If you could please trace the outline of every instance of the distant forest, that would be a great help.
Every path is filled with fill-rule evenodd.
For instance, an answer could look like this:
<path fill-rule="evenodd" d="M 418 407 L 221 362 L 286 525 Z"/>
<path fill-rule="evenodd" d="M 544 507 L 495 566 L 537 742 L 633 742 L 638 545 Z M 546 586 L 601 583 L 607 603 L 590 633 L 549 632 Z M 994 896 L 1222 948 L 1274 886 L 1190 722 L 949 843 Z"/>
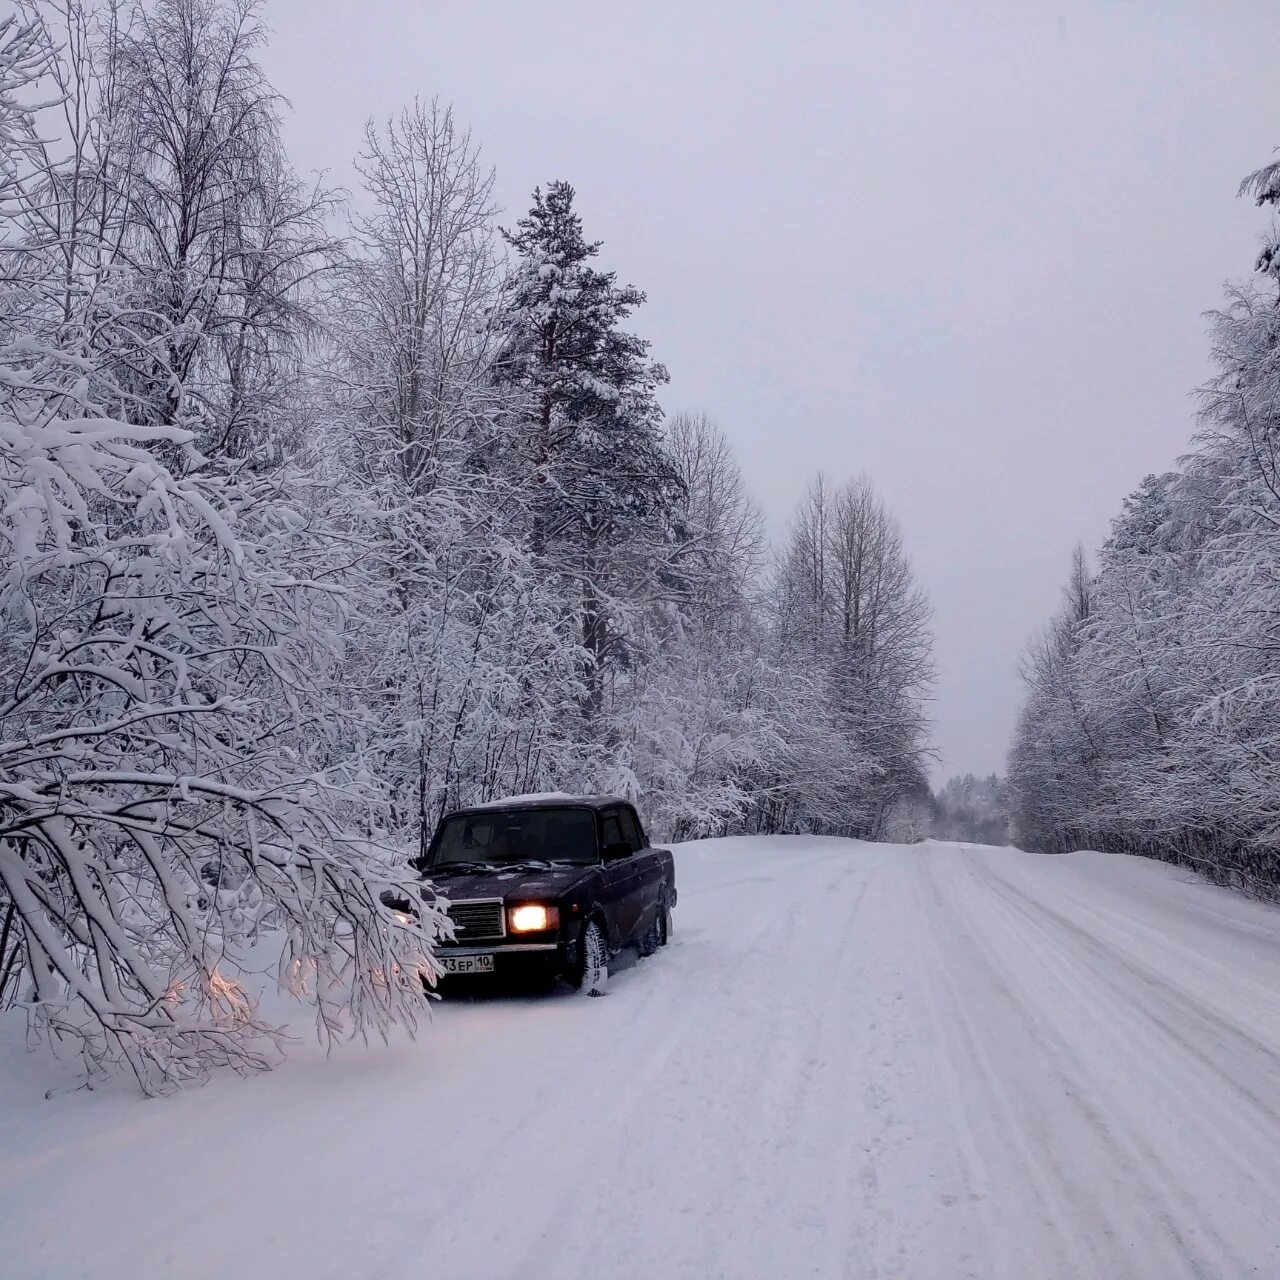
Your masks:
<path fill-rule="evenodd" d="M 1009 842 L 1009 825 L 1006 790 L 1003 781 L 995 774 L 979 777 L 969 774 L 950 778 L 944 786 L 931 797 L 930 834 L 937 839 L 1003 846 Z"/>

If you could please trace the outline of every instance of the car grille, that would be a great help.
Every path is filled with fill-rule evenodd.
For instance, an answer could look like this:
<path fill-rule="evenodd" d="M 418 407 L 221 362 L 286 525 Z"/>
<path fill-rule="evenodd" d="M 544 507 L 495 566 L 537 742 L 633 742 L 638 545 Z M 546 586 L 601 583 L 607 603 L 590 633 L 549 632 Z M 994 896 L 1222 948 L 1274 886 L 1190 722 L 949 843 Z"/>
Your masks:
<path fill-rule="evenodd" d="M 501 899 L 469 900 L 451 902 L 447 913 L 455 925 L 456 943 L 468 943 L 482 939 L 501 937 L 504 933 L 503 905 Z"/>

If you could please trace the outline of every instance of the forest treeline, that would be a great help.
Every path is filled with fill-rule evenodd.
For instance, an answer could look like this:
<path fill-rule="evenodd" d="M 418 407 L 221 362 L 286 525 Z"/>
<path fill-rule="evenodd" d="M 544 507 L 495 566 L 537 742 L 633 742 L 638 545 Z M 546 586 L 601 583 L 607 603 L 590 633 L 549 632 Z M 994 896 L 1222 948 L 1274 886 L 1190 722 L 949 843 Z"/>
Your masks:
<path fill-rule="evenodd" d="M 1025 847 L 1051 851 L 1087 848 L 1147 855 L 1188 865 L 1220 881 L 1271 897 L 1280 892 L 1280 246 L 1274 212 L 1280 200 L 1280 164 L 1273 163 L 1247 177 L 1240 190 L 1272 215 L 1251 279 L 1232 287 L 1210 323 L 1214 376 L 1200 392 L 1199 431 L 1177 470 L 1147 477 L 1125 500 L 1093 568 L 1082 549 L 1074 555 L 1060 611 L 1024 656 L 1026 693 L 1007 770 L 1015 839 Z"/>
<path fill-rule="evenodd" d="M 219 1064 L 262 1066 L 274 1039 L 238 981 L 235 960 L 268 920 L 283 939 L 280 980 L 312 1001 L 325 1034 L 377 1031 L 414 1018 L 433 922 L 401 924 L 379 904 L 449 806 L 554 788 L 634 795 L 662 837 L 805 829 L 876 838 L 904 798 L 923 793 L 931 661 L 929 614 L 893 518 L 868 481 L 813 479 L 780 543 L 772 546 L 725 433 L 703 414 L 664 415 L 658 397 L 668 375 L 633 329 L 645 296 L 609 271 L 564 180 L 539 188 L 525 216 L 504 220 L 480 146 L 446 105 L 421 100 L 366 128 L 350 194 L 298 177 L 281 145 L 281 102 L 258 61 L 265 35 L 253 0 L 25 1 L 0 26 L 0 1003 L 24 1003 L 36 1032 L 75 1043 L 92 1073 L 127 1062 L 146 1088 L 163 1088 Z"/>
<path fill-rule="evenodd" d="M 1003 846 L 1009 842 L 1009 829 L 1007 790 L 1004 781 L 995 774 L 980 776 L 967 774 L 951 776 L 938 791 L 929 797 L 928 833 L 933 839 Z"/>

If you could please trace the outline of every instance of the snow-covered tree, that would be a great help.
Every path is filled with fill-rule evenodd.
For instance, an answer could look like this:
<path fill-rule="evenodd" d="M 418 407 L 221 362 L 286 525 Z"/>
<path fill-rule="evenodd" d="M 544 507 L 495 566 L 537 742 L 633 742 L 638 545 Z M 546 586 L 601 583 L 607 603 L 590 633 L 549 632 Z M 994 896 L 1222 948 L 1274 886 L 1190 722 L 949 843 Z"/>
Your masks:
<path fill-rule="evenodd" d="M 673 594 L 666 576 L 672 541 L 671 518 L 679 487 L 663 441 L 656 389 L 668 379 L 665 369 L 648 357 L 648 343 L 619 327 L 646 296 L 633 286 L 618 286 L 615 274 L 592 266 L 601 244 L 585 240 L 572 186 L 560 180 L 535 193 L 532 208 L 505 237 L 516 256 L 499 318 L 504 337 L 498 376 L 521 396 L 528 422 L 519 446 L 533 551 L 574 615 L 587 658 L 583 710 L 588 719 L 602 714 L 611 675 L 628 662 L 635 637 L 633 611 Z"/>
<path fill-rule="evenodd" d="M 765 544 L 762 515 L 749 494 L 726 435 L 704 415 L 677 414 L 667 423 L 666 444 L 680 488 L 674 509 L 677 546 L 666 573 L 674 595 L 647 618 L 645 655 L 632 674 L 627 703 L 619 709 L 620 746 L 625 760 L 624 788 L 650 798 L 651 821 L 675 838 L 719 834 L 742 827 L 754 812 L 756 802 L 749 779 L 765 760 L 776 757 L 782 745 L 768 707 L 769 665 L 757 607 Z"/>
<path fill-rule="evenodd" d="M 929 831 L 936 839 L 998 845 L 1005 845 L 1008 839 L 1008 818 L 1005 788 L 1001 779 L 995 774 L 979 777 L 972 774 L 952 776 L 932 798 Z"/>
<path fill-rule="evenodd" d="M 112 306 L 122 319 L 109 330 L 111 375 L 127 396 L 127 415 L 136 422 L 181 425 L 193 431 L 204 455 L 240 459 L 297 446 L 294 414 L 303 342 L 315 325 L 309 283 L 330 265 L 335 248 L 325 224 L 335 198 L 323 189 L 309 189 L 294 176 L 281 144 L 277 96 L 255 57 L 264 39 L 259 0 L 156 0 L 135 6 L 103 56 L 110 58 L 111 149 L 104 153 L 102 181 L 109 192 L 119 192 L 118 229 L 111 244 Z"/>
<path fill-rule="evenodd" d="M 798 509 L 776 572 L 771 603 L 780 664 L 800 667 L 814 687 L 812 696 L 797 699 L 806 706 L 804 724 L 794 724 L 785 736 L 794 745 L 811 741 L 815 758 L 792 776 L 805 781 L 804 820 L 818 828 L 876 838 L 892 805 L 899 797 L 927 790 L 924 773 L 928 726 L 925 708 L 933 676 L 928 603 L 914 579 L 897 524 L 865 478 L 832 490 L 821 475 L 813 482 Z"/>
<path fill-rule="evenodd" d="M 178 479 L 159 462 L 156 448 L 189 449 L 191 436 L 173 427 L 140 427 L 108 418 L 89 396 L 82 360 L 17 343 L 0 351 L 0 604 L 4 685 L 0 693 L 0 883 L 20 922 L 30 989 L 25 999 L 35 1030 L 81 1051 L 91 1077 L 125 1061 L 146 1090 L 162 1089 L 224 1063 L 244 1069 L 265 1063 L 275 1031 L 257 1015 L 243 975 L 260 928 L 278 934 L 280 983 L 313 1001 L 325 1030 L 382 1031 L 416 1017 L 431 935 L 401 926 L 379 902 L 378 890 L 402 878 L 377 851 L 379 796 L 321 762 L 326 727 L 310 697 L 340 606 L 324 583 L 300 580 L 289 547 L 304 516 L 274 504 L 257 510 L 253 490 L 194 474 Z"/>
<path fill-rule="evenodd" d="M 396 826 L 422 850 L 443 810 L 455 804 L 562 785 L 581 771 L 581 747 L 564 707 L 578 707 L 584 661 L 577 628 L 529 550 L 524 478 L 510 458 L 520 450 L 523 402 L 494 372 L 502 337 L 494 325 L 500 282 L 491 199 L 492 175 L 482 164 L 478 148 L 447 106 L 416 103 L 382 126 L 369 125 L 357 164 L 364 183 L 346 265 L 331 278 L 325 355 L 315 379 L 327 469 L 343 492 L 351 526 L 370 541 L 360 563 L 363 606 L 348 635 L 349 722 L 392 785 Z"/>
<path fill-rule="evenodd" d="M 332 731 L 336 664 L 346 602 L 336 574 L 350 548 L 318 536 L 307 484 L 212 467 L 194 446 L 209 417 L 186 401 L 183 377 L 206 357 L 182 318 L 149 313 L 143 326 L 128 304 L 144 274 L 126 261 L 101 268 L 103 217 L 70 217 L 79 182 L 99 183 L 104 169 L 92 129 L 73 135 L 61 161 L 49 116 L 82 67 L 34 21 L 0 31 L 6 90 L 0 97 L 0 133 L 22 141 L 0 173 L 0 206 L 10 215 L 0 348 L 0 914 L 2 995 L 26 1006 L 34 1032 L 82 1054 L 88 1079 L 125 1064 L 147 1091 L 163 1090 L 224 1063 L 243 1070 L 270 1062 L 279 1032 L 258 1014 L 253 968 L 274 967 L 282 985 L 313 1003 L 324 1034 L 383 1032 L 417 1018 L 437 917 L 406 927 L 380 902 L 380 891 L 403 883 L 403 854 L 384 844 L 386 791 Z M 178 398 L 171 416 L 142 412 L 137 380 L 196 346 L 195 362 L 168 366 Z M 68 4 L 63 13 L 77 37 L 83 11 Z M 237 376 L 224 361 L 221 396 Z M 116 73 L 96 70 L 98 88 Z"/>
<path fill-rule="evenodd" d="M 1273 220 L 1251 283 L 1230 289 L 1226 308 L 1212 317 L 1213 353 L 1218 372 L 1202 393 L 1201 428 L 1180 472 L 1149 478 L 1126 500 L 1100 556 L 1099 573 L 1088 581 L 1087 610 L 1079 608 L 1079 574 L 1074 574 L 1066 609 L 1027 661 L 1027 694 L 1010 758 L 1009 777 L 1016 838 L 1037 847 L 1060 849 L 1087 844 L 1179 860 L 1255 892 L 1275 893 L 1280 879 L 1280 465 L 1280 387 L 1277 237 Z M 1241 189 L 1266 208 L 1278 202 L 1275 164 L 1248 177 Z"/>

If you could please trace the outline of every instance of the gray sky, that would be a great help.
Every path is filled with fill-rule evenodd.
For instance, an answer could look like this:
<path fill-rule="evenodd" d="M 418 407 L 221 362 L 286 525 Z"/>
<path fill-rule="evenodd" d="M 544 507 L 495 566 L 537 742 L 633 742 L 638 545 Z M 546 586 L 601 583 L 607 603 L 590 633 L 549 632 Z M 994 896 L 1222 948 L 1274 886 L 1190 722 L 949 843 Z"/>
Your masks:
<path fill-rule="evenodd" d="M 1263 219 L 1233 192 L 1280 145 L 1274 53 L 1280 45 L 1280 5 L 1249 0 L 948 3 L 907 0 L 840 4 L 517 2 L 404 0 L 271 0 L 266 13 L 276 33 L 264 63 L 295 109 L 285 135 L 300 169 L 327 168 L 344 183 L 365 117 L 386 117 L 415 94 L 450 101 L 484 146 L 510 226 L 536 183 L 563 176 L 576 185 L 588 235 L 605 241 L 601 261 L 650 294 L 634 325 L 672 372 L 665 408 L 705 410 L 728 430 L 753 488 L 779 530 L 811 473 L 823 467 L 835 480 L 866 471 L 900 520 L 918 573 L 934 604 L 940 681 L 934 712 L 943 772 L 1001 770 L 1019 695 L 1016 666 L 1019 649 L 1054 607 L 1073 543 L 1096 547 L 1125 493 L 1184 450 L 1193 425 L 1190 392 L 1208 373 L 1203 312 L 1219 303 L 1223 279 L 1248 271 Z"/>

